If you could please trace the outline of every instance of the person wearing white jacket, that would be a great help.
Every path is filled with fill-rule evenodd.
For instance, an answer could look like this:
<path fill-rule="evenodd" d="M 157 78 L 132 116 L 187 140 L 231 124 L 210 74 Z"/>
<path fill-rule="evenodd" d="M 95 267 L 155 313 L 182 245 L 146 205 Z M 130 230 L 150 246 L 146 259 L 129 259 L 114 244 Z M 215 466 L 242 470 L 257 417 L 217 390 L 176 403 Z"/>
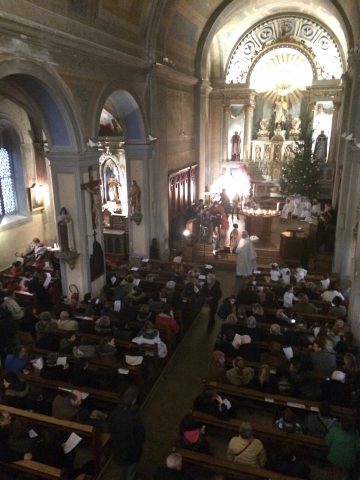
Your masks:
<path fill-rule="evenodd" d="M 142 344 L 157 345 L 159 358 L 165 358 L 168 352 L 167 347 L 164 342 L 163 343 L 159 336 L 159 331 L 155 329 L 151 321 L 146 321 L 143 328 L 138 336 L 131 341 L 140 345 Z"/>

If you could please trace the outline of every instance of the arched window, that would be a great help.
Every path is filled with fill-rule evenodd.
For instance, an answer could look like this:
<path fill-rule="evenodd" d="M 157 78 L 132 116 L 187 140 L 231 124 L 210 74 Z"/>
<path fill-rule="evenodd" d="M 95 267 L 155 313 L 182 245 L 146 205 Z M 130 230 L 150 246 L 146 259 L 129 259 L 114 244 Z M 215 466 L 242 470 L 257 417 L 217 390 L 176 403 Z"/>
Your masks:
<path fill-rule="evenodd" d="M 9 152 L 4 148 L 0 148 L 0 215 L 11 214 L 17 212 L 17 206 L 15 192 L 11 158 Z"/>

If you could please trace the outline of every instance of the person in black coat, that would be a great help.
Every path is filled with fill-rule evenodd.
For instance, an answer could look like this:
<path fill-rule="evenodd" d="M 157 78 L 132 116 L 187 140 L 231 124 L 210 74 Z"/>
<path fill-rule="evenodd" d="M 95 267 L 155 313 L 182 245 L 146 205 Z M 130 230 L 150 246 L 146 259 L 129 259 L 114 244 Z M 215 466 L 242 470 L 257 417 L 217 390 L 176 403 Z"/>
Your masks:
<path fill-rule="evenodd" d="M 218 311 L 218 315 L 222 320 L 226 320 L 229 315 L 232 314 L 236 313 L 236 299 L 235 295 L 231 295 L 230 297 L 225 299 L 220 306 Z"/>
<path fill-rule="evenodd" d="M 62 337 L 56 333 L 57 329 L 57 325 L 53 322 L 52 322 L 47 325 L 45 329 L 45 333 L 41 335 L 36 345 L 37 348 L 47 350 L 58 352 L 60 348 L 60 344 Z"/>
<path fill-rule="evenodd" d="M 258 294 L 254 292 L 254 286 L 250 283 L 246 285 L 245 289 L 241 289 L 238 294 L 236 300 L 238 305 L 249 305 L 256 304 L 260 303 L 260 298 Z"/>
<path fill-rule="evenodd" d="M 20 330 L 25 332 L 29 332 L 33 337 L 35 340 L 36 338 L 36 331 L 35 326 L 39 321 L 39 317 L 36 316 L 36 310 L 33 306 L 29 306 L 24 309 L 24 315 L 22 319 L 20 321 Z"/>
<path fill-rule="evenodd" d="M 223 352 L 226 357 L 229 357 L 234 358 L 240 355 L 239 354 L 238 348 L 236 348 L 233 344 L 235 334 L 234 330 L 228 329 L 223 336 L 222 334 L 221 337 L 219 341 L 215 343 L 214 350 L 215 351 L 219 351 Z"/>
<path fill-rule="evenodd" d="M 137 389 L 132 386 L 125 391 L 123 398 L 123 403 L 115 410 L 111 414 L 108 421 L 108 430 L 111 436 L 113 457 L 115 462 L 122 468 L 124 478 L 132 478 L 130 475 L 134 476 L 143 451 L 142 447 L 146 437 L 145 428 L 143 423 L 136 411 Z"/>
<path fill-rule="evenodd" d="M 13 319 L 12 318 L 11 314 L 8 310 L 4 305 L 4 297 L 0 297 L 0 352 L 2 363 L 4 366 L 5 359 L 9 349 L 12 345 L 13 341 L 16 331 L 16 327 Z"/>
<path fill-rule="evenodd" d="M 52 302 L 51 298 L 48 291 L 40 282 L 40 281 L 39 277 L 35 276 L 34 276 L 30 282 L 29 286 L 28 287 L 28 292 L 33 294 L 36 295 L 37 300 L 39 305 L 40 305 L 43 310 L 47 310 L 51 309 L 53 305 Z"/>
<path fill-rule="evenodd" d="M 46 363 L 43 366 L 40 372 L 40 376 L 45 379 L 51 380 L 53 381 L 68 382 L 69 374 L 68 370 L 69 364 L 61 365 L 57 365 L 57 363 L 59 356 L 56 352 L 50 353 L 47 357 Z"/>
<path fill-rule="evenodd" d="M 214 388 L 206 388 L 194 401 L 193 405 L 195 409 L 207 414 L 212 415 L 223 420 L 228 420 L 236 417 L 236 411 L 226 399 L 222 399 Z"/>
<path fill-rule="evenodd" d="M 322 387 L 322 399 L 328 401 L 332 405 L 344 407 L 349 407 L 351 403 L 351 392 L 348 384 L 344 383 L 347 375 L 343 372 L 337 370 L 332 373 L 331 379 L 323 382 Z"/>
<path fill-rule="evenodd" d="M 69 382 L 73 385 L 77 387 L 86 387 L 100 389 L 100 383 L 97 377 L 93 373 L 88 370 L 88 360 L 84 357 L 82 357 L 77 360 L 75 367 L 73 369 L 69 369 L 68 376 Z"/>
<path fill-rule="evenodd" d="M 221 292 L 220 282 L 217 280 L 215 275 L 210 272 L 207 276 L 206 281 L 202 287 L 202 294 L 204 299 L 207 303 L 209 307 L 209 317 L 208 332 L 211 332 L 215 324 L 215 315 L 218 309 L 218 303 L 222 296 L 222 290 Z"/>
<path fill-rule="evenodd" d="M 166 462 L 166 466 L 160 467 L 156 470 L 153 480 L 193 480 L 193 477 L 187 473 L 182 469 L 182 456 L 178 453 L 173 453 L 167 457 Z"/>
<path fill-rule="evenodd" d="M 260 362 L 260 360 L 261 352 L 259 347 L 251 343 L 251 337 L 247 335 L 243 335 L 241 340 L 241 344 L 239 348 L 238 349 L 238 356 L 242 357 L 245 361 Z"/>

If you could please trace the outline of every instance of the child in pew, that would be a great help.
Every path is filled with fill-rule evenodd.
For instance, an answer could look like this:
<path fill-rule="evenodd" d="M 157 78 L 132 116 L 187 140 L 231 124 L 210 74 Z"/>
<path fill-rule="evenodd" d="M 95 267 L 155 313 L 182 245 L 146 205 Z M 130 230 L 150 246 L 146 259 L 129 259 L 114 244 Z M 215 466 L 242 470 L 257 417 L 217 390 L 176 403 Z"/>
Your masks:
<path fill-rule="evenodd" d="M 274 426 L 279 429 L 282 430 L 287 433 L 302 433 L 302 429 L 300 424 L 296 421 L 296 417 L 292 410 L 290 408 L 286 408 L 282 413 L 282 417 L 275 422 Z"/>

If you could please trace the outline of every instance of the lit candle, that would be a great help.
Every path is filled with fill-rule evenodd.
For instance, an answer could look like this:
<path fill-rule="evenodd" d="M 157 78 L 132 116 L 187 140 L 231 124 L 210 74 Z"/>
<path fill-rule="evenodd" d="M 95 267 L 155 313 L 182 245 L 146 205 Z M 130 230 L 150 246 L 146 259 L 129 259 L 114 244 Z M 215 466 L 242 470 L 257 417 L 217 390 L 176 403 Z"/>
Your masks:
<path fill-rule="evenodd" d="M 279 211 L 279 207 L 280 203 L 278 202 L 277 201 L 277 206 L 276 211 Z"/>

